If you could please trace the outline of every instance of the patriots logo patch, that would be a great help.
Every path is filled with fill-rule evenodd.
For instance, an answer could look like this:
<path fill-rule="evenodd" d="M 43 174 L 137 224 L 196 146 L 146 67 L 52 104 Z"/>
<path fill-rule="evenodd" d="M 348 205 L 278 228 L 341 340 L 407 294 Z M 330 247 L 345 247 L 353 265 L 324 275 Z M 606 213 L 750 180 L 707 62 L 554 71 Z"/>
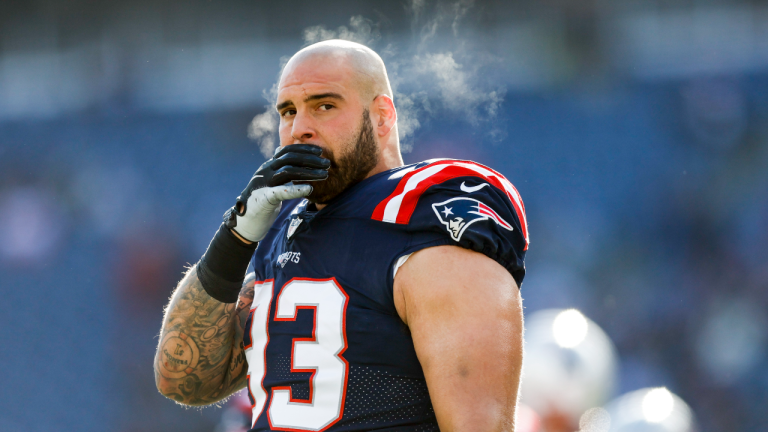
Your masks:
<path fill-rule="evenodd" d="M 290 239 L 290 238 L 295 232 L 299 226 L 303 221 L 303 219 L 302 219 L 298 217 L 292 219 L 288 228 L 287 233 L 287 238 Z"/>
<path fill-rule="evenodd" d="M 513 226 L 503 219 L 492 209 L 478 200 L 469 198 L 460 197 L 448 200 L 440 203 L 432 204 L 433 210 L 442 224 L 445 225 L 450 234 L 452 239 L 458 242 L 465 231 L 470 225 L 478 221 L 493 220 L 496 224 L 505 229 L 511 231 L 513 230 Z"/>

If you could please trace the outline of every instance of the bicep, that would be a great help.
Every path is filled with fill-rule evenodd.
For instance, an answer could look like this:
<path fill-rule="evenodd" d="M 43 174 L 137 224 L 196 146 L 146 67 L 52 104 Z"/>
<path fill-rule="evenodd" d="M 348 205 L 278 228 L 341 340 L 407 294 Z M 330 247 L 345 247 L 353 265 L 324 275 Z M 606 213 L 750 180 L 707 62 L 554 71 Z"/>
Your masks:
<path fill-rule="evenodd" d="M 512 430 L 522 361 L 522 306 L 518 288 L 510 274 L 496 262 L 481 254 L 454 246 L 442 246 L 422 250 L 414 254 L 398 272 L 395 284 L 395 294 L 400 297 L 404 318 L 411 331 L 416 351 L 426 377 L 431 399 L 442 430 Z"/>

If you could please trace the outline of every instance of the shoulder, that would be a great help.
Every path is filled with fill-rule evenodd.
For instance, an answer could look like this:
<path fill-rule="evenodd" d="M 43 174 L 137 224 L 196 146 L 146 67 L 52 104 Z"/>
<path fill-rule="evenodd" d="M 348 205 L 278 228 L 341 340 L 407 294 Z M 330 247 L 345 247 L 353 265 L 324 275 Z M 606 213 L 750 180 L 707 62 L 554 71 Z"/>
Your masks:
<path fill-rule="evenodd" d="M 388 177 L 390 181 L 397 180 L 391 193 L 376 206 L 372 218 L 380 221 L 401 224 L 409 224 L 422 199 L 429 199 L 431 203 L 437 198 L 446 198 L 461 209 L 478 205 L 478 212 L 488 212 L 488 205 L 501 206 L 513 210 L 513 215 L 519 221 L 520 229 L 526 240 L 526 249 L 528 241 L 527 223 L 523 201 L 517 189 L 500 173 L 479 163 L 464 160 L 446 159 L 438 159 L 403 167 Z M 489 212 L 488 216 L 506 228 L 511 225 L 496 215 Z M 447 203 L 433 203 L 432 207 L 438 207 Z"/>
<path fill-rule="evenodd" d="M 517 190 L 504 175 L 486 166 L 472 161 L 449 159 L 427 161 L 402 168 L 392 173 L 388 178 L 390 185 L 388 194 L 377 203 L 372 215 L 373 220 L 406 226 L 416 237 L 416 241 L 457 245 L 483 253 L 497 261 L 510 271 L 520 284 L 524 270 L 524 256 L 529 244 L 528 226 L 523 201 Z M 436 240 L 436 236 L 443 240 Z"/>

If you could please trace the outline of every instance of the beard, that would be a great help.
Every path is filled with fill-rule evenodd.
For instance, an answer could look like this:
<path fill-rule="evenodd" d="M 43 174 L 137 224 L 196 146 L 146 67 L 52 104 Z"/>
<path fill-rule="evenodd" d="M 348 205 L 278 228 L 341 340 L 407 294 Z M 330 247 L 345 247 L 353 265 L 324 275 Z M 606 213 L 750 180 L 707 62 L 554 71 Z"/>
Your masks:
<path fill-rule="evenodd" d="M 379 158 L 378 147 L 374 138 L 374 133 L 368 110 L 364 109 L 362 118 L 356 140 L 352 139 L 343 147 L 344 151 L 338 157 L 329 149 L 323 149 L 322 157 L 327 158 L 331 163 L 327 179 L 320 181 L 306 182 L 313 186 L 313 192 L 306 198 L 311 202 L 317 204 L 325 204 L 353 185 L 365 179 L 370 171 L 378 164 Z"/>

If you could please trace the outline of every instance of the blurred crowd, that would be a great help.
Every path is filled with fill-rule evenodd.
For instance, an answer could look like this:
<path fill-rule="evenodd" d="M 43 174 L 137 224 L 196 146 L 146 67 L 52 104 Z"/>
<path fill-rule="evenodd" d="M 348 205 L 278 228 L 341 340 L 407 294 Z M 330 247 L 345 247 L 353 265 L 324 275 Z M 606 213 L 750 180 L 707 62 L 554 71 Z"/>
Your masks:
<path fill-rule="evenodd" d="M 415 106 L 414 92 L 401 95 L 420 123 L 407 138 L 406 164 L 436 157 L 471 159 L 500 171 L 518 188 L 525 202 L 531 235 L 523 293 L 526 317 L 543 310 L 575 308 L 604 331 L 615 350 L 615 376 L 601 403 L 639 389 L 665 387 L 689 406 L 700 431 L 762 431 L 768 423 L 768 92 L 768 44 L 742 57 L 757 59 L 743 67 L 733 52 L 723 68 L 698 69 L 644 60 L 639 47 L 623 66 L 646 68 L 639 74 L 594 66 L 607 63 L 595 46 L 601 39 L 588 24 L 600 16 L 566 8 L 565 25 L 572 43 L 567 55 L 577 56 L 564 80 L 562 66 L 541 63 L 542 70 L 560 70 L 550 81 L 526 87 L 529 81 L 504 82 L 503 100 L 487 120 L 461 121 L 461 110 L 432 116 L 442 99 Z M 173 98 L 179 91 L 197 95 L 195 86 L 157 89 L 153 105 L 125 101 L 126 89 L 73 108 L 65 104 L 42 114 L 35 109 L 45 91 L 20 93 L 8 77 L 26 53 L 5 47 L 0 59 L 0 135 L 0 281 L 3 345 L 0 351 L 0 429 L 7 431 L 61 430 L 94 431 L 230 431 L 239 422 L 237 398 L 221 409 L 184 409 L 156 393 L 151 366 L 164 305 L 186 266 L 198 260 L 234 198 L 264 159 L 263 145 L 249 139 L 246 130 L 253 117 L 265 111 L 261 94 L 229 104 L 205 95 L 184 104 Z M 289 41 L 244 63 L 251 66 L 268 63 L 261 88 L 267 91 L 282 57 L 302 47 L 301 33 Z M 643 11 L 619 21 L 636 30 L 675 27 L 662 19 L 650 26 Z M 537 425 L 541 432 L 577 431 L 578 419 Z M 676 11 L 682 23 L 701 18 L 695 8 Z M 745 5 L 722 3 L 736 24 Z M 750 38 L 767 35 L 748 15 Z M 26 105 L 9 102 L 11 96 L 36 99 Z M 350 13 L 330 21 L 346 23 Z M 251 46 L 271 43 L 266 36 Z M 248 68 L 238 74 L 247 80 Z"/>

